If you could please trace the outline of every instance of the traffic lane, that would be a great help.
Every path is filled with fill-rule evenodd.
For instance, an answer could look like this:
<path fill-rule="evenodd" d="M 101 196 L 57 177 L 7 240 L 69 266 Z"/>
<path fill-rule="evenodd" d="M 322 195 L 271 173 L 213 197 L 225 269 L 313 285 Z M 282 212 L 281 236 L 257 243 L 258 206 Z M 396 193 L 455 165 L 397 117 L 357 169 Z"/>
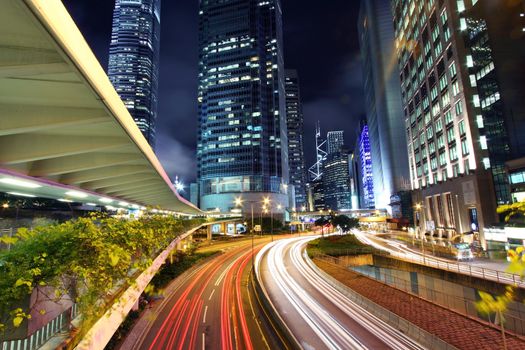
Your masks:
<path fill-rule="evenodd" d="M 266 290 L 269 298 L 273 304 L 276 310 L 293 335 L 297 338 L 303 348 L 308 349 L 322 349 L 326 348 L 325 343 L 321 340 L 303 317 L 289 300 L 287 295 L 285 294 L 285 290 L 280 288 L 279 283 L 274 277 L 270 268 L 269 256 L 266 252 L 262 257 L 259 269 L 262 284 Z"/>
<path fill-rule="evenodd" d="M 279 313 L 292 332 L 296 337 L 303 347 L 319 349 L 329 348 L 344 349 L 388 349 L 389 347 L 359 324 L 333 303 L 309 281 L 307 277 L 298 272 L 290 256 L 290 248 L 296 240 L 285 244 L 276 244 L 263 258 L 260 271 L 263 278 L 263 283 Z M 271 263 L 276 265 L 283 264 L 277 269 L 271 268 Z M 278 255 L 271 251 L 277 251 Z"/>
<path fill-rule="evenodd" d="M 336 305 L 334 300 L 329 297 L 329 294 L 320 289 L 315 283 L 315 275 L 310 271 L 302 269 L 302 271 L 299 270 L 296 261 L 292 258 L 293 252 L 292 253 L 293 246 L 288 244 L 284 258 L 284 263 L 289 273 L 294 280 L 307 291 L 309 295 L 321 305 L 327 313 L 331 316 L 348 331 L 365 347 L 369 349 L 390 349 L 389 346 L 354 319 L 347 314 L 340 306 Z M 303 259 L 301 255 L 300 259 Z"/>
<path fill-rule="evenodd" d="M 457 262 L 459 261 L 438 257 L 427 253 L 423 254 L 421 251 L 409 248 L 404 244 L 394 240 L 377 237 L 373 235 L 357 231 L 356 235 L 363 243 L 371 245 L 378 249 L 387 251 L 395 257 L 408 260 L 417 263 L 440 269 L 480 278 L 522 287 L 525 286 L 525 284 L 517 275 L 506 272 L 501 269 L 494 269 L 481 265 L 476 262 Z"/>
<path fill-rule="evenodd" d="M 235 250 L 224 254 L 204 264 L 202 268 L 190 278 L 186 279 L 180 287 L 171 295 L 167 297 L 169 301 L 162 305 L 144 339 L 138 348 L 143 349 L 166 348 L 192 348 L 196 346 L 202 348 L 203 334 L 205 335 L 204 341 L 211 339 L 220 341 L 220 300 L 217 296 L 219 289 L 215 284 L 219 278 L 239 253 L 239 249 L 244 250 L 250 245 L 246 244 Z M 206 319 L 204 324 L 204 312 L 206 312 Z"/>

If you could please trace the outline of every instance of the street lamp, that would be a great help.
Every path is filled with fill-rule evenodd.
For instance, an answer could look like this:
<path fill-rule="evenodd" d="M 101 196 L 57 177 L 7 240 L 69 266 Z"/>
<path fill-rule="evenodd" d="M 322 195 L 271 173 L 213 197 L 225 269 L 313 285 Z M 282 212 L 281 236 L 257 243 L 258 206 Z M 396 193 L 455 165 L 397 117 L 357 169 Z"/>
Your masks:
<path fill-rule="evenodd" d="M 251 257 L 252 263 L 252 269 L 254 265 L 253 253 L 254 247 L 254 212 L 253 207 L 254 201 L 247 201 L 250 203 L 251 209 L 251 237 L 252 235 L 251 244 L 251 249 L 252 259 Z M 235 205 L 238 206 L 242 207 L 243 203 L 243 201 L 241 197 L 237 197 L 239 198 L 235 198 Z"/>
<path fill-rule="evenodd" d="M 415 206 L 416 217 L 414 221 L 415 230 L 414 233 L 414 237 L 416 232 L 416 230 L 419 228 L 420 235 L 419 233 L 420 239 L 421 249 L 423 256 L 423 261 L 425 264 L 425 252 L 423 239 L 425 235 L 424 231 L 423 229 L 423 234 L 421 228 L 416 225 L 416 221 L 417 219 L 417 224 L 419 224 L 420 219 L 418 214 L 425 207 L 420 204 L 422 203 L 417 203 Z"/>

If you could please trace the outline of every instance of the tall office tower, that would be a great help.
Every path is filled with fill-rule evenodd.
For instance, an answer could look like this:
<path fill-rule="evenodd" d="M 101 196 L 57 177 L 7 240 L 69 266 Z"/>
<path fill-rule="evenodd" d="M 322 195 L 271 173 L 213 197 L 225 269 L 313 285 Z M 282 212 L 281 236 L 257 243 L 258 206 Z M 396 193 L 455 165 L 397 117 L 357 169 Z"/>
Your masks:
<path fill-rule="evenodd" d="M 196 206 L 198 207 L 199 205 L 199 188 L 197 183 L 191 183 L 189 188 L 190 198 L 190 202 Z"/>
<path fill-rule="evenodd" d="M 361 188 L 361 205 L 362 209 L 375 209 L 374 186 L 373 171 L 371 149 L 370 145 L 368 124 L 362 123 L 358 142 L 359 146 L 359 159 L 361 182 L 360 180 Z"/>
<path fill-rule="evenodd" d="M 325 203 L 324 192 L 323 182 L 322 178 L 318 178 L 320 179 L 312 180 L 309 184 L 310 189 L 311 193 L 312 201 L 312 206 L 310 210 L 317 211 L 323 210 L 326 209 Z"/>
<path fill-rule="evenodd" d="M 344 144 L 344 132 L 342 131 L 329 131 L 327 134 L 327 151 L 328 155 L 331 154 L 340 152 Z"/>
<path fill-rule="evenodd" d="M 410 189 L 410 182 L 403 110 L 401 99 L 399 72 L 394 60 L 395 54 L 395 47 L 394 32 L 392 23 L 393 18 L 389 2 L 382 0 L 361 0 L 358 26 L 364 77 L 365 103 L 373 167 L 374 200 L 376 208 L 387 209 L 391 212 L 391 199 L 399 193 Z"/>
<path fill-rule="evenodd" d="M 350 157 L 350 153 L 346 148 L 341 146 L 338 152 L 329 153 L 323 165 L 323 182 L 324 200 L 326 208 L 334 210 L 348 210 L 352 209 L 352 193 L 350 172 L 351 170 Z"/>
<path fill-rule="evenodd" d="M 407 134 L 411 184 L 424 208 L 422 213 L 428 229 L 435 229 L 440 236 L 475 233 L 467 237 L 477 239 L 485 246 L 483 227 L 498 220 L 495 211 L 496 204 L 510 202 L 508 180 L 504 173 L 504 163 L 514 152 L 519 154 L 523 141 L 524 107 L 522 103 L 525 97 L 518 85 L 523 84 L 524 21 L 522 15 L 525 11 L 523 1 L 510 2 L 502 0 L 487 1 L 467 0 L 421 1 L 392 0 L 398 61 Z"/>
<path fill-rule="evenodd" d="M 279 0 L 258 1 L 252 0 L 227 1 L 221 0 L 201 0 L 199 6 L 199 83 L 198 94 L 199 124 L 197 149 L 198 179 L 200 185 L 201 209 L 208 210 L 218 208 L 222 211 L 230 211 L 235 208 L 235 199 L 241 197 L 244 202 L 244 211 L 252 203 L 262 203 L 264 198 L 270 199 L 272 210 L 280 204 L 284 208 L 288 207 L 288 156 L 282 38 L 281 5 Z M 253 204 L 255 211 L 260 212 L 263 204 Z"/>
<path fill-rule="evenodd" d="M 153 149 L 155 145 L 155 125 L 157 112 L 160 33 L 160 0 L 116 0 L 113 16 L 113 22 L 109 56 L 108 75 L 110 80 L 142 133 Z"/>
<path fill-rule="evenodd" d="M 304 132 L 302 106 L 300 96 L 299 79 L 296 70 L 291 70 L 287 69 L 285 72 L 286 111 L 288 140 L 289 174 L 289 184 L 294 186 L 295 192 L 295 203 L 289 203 L 296 208 L 301 208 L 306 205 L 308 201 L 306 191 L 306 172 L 304 158 L 304 151 L 303 142 Z"/>

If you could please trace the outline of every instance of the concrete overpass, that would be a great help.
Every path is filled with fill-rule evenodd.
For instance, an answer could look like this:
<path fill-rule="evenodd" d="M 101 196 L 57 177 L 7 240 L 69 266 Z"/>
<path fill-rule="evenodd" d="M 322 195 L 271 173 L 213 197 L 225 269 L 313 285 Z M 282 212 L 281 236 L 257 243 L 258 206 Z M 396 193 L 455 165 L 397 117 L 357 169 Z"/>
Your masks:
<path fill-rule="evenodd" d="M 22 196 L 32 196 L 95 204 L 113 205 L 124 208 L 149 206 L 184 214 L 202 214 L 200 210 L 179 196 L 156 156 L 142 135 L 108 78 L 67 11 L 59 0 L 0 0 L 0 127 L 0 191 Z"/>

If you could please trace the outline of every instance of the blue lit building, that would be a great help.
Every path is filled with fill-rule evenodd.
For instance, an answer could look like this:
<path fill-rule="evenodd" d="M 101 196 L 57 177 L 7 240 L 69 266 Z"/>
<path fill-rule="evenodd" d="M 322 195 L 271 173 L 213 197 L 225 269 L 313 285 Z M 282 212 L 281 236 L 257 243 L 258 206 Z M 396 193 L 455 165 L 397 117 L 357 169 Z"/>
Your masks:
<path fill-rule="evenodd" d="M 359 154 L 361 182 L 362 189 L 361 194 L 362 198 L 361 205 L 361 209 L 371 209 L 375 208 L 374 185 L 373 179 L 372 160 L 368 125 L 363 124 L 359 138 Z"/>
<path fill-rule="evenodd" d="M 200 188 L 200 208 L 206 210 L 219 209 L 223 212 L 228 212 L 235 208 L 235 200 L 240 197 L 246 202 L 261 203 L 264 198 L 271 199 L 272 209 L 277 208 L 279 204 L 284 208 L 289 207 L 288 186 L 288 154 L 285 97 L 285 80 L 283 59 L 281 9 L 280 0 L 257 1 L 253 0 L 225 1 L 221 0 L 201 0 L 199 4 L 199 83 L 198 92 L 199 126 L 197 142 L 198 179 Z M 262 204 L 254 204 L 254 211 L 261 211 Z"/>
<path fill-rule="evenodd" d="M 144 136 L 153 149 L 155 142 L 155 123 L 157 112 L 160 33 L 160 0 L 116 0 L 113 16 L 113 23 L 110 47 L 108 74 L 110 80 Z"/>

